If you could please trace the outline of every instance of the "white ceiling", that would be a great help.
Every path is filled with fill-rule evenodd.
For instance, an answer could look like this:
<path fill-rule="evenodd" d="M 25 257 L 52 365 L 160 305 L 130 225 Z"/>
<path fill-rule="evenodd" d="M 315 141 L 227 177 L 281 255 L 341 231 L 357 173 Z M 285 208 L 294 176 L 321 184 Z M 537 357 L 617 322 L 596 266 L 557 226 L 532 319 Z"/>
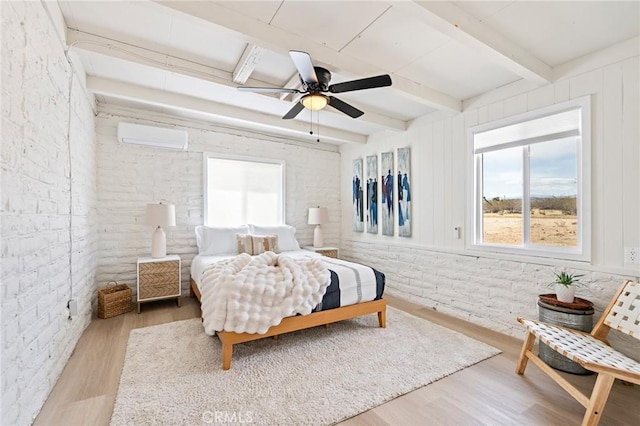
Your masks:
<path fill-rule="evenodd" d="M 402 132 L 412 120 L 439 110 L 455 113 L 462 110 L 462 101 L 522 79 L 541 85 L 552 82 L 555 68 L 601 50 L 638 37 L 640 30 L 640 3 L 611 1 L 495 1 L 448 2 L 378 1 L 283 1 L 179 1 L 59 1 L 68 28 L 67 43 L 79 55 L 87 74 L 87 84 L 102 107 L 126 107 L 158 112 L 303 140 L 316 141 L 309 133 L 310 112 L 305 110 L 294 120 L 280 119 L 299 97 L 239 92 L 232 76 L 255 45 L 258 52 L 255 67 L 243 85 L 299 88 L 299 78 L 287 50 L 308 51 L 316 65 L 331 70 L 333 83 L 388 73 L 394 84 L 390 87 L 337 94 L 339 98 L 366 112 L 356 120 L 328 107 L 319 113 L 321 140 L 328 143 L 365 143 L 369 135 L 383 131 Z"/>

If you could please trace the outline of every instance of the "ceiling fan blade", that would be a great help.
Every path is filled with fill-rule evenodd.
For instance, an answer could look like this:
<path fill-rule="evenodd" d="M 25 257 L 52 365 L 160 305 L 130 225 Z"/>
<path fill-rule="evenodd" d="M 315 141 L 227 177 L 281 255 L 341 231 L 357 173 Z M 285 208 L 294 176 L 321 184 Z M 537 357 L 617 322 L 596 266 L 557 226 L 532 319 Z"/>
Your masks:
<path fill-rule="evenodd" d="M 300 102 L 296 102 L 296 104 L 281 118 L 286 119 L 292 119 L 296 117 L 304 108 L 303 104 Z"/>
<path fill-rule="evenodd" d="M 328 96 L 329 101 L 328 105 L 346 114 L 353 118 L 357 118 L 363 115 L 364 112 L 341 100 L 332 96 Z"/>
<path fill-rule="evenodd" d="M 318 79 L 310 56 L 307 52 L 295 51 L 291 50 L 289 53 L 302 79 L 306 83 L 318 83 Z"/>
<path fill-rule="evenodd" d="M 284 88 L 280 88 L 258 87 L 236 87 L 240 91 L 248 92 L 263 93 L 300 93 L 300 91 L 296 89 Z"/>
<path fill-rule="evenodd" d="M 329 86 L 328 91 L 332 93 L 340 93 L 359 90 L 367 89 L 390 86 L 392 83 L 390 76 L 386 74 L 373 77 L 355 80 L 339 83 Z"/>

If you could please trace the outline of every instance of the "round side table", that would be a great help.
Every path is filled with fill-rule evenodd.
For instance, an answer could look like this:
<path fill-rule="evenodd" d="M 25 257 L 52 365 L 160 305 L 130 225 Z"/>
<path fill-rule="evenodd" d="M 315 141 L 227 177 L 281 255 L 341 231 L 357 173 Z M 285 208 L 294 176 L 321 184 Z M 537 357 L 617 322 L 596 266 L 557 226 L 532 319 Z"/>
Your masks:
<path fill-rule="evenodd" d="M 593 325 L 593 317 L 594 311 L 592 302 L 576 297 L 573 303 L 567 303 L 558 301 L 555 294 L 545 294 L 539 296 L 538 304 L 540 321 L 573 329 L 586 332 L 591 332 Z M 586 375 L 594 373 L 585 369 L 577 363 L 567 358 L 550 348 L 545 344 L 540 341 L 539 348 L 539 357 L 550 366 L 555 369 L 575 374 Z"/>

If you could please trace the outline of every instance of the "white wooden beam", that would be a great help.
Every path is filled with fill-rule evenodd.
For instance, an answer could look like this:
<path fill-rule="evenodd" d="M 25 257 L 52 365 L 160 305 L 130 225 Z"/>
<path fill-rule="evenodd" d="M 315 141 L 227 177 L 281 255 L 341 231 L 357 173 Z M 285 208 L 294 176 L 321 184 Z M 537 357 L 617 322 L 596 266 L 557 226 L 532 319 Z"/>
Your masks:
<path fill-rule="evenodd" d="M 97 106 L 97 115 L 108 116 L 117 116 L 156 122 L 160 122 L 177 126 L 241 136 L 256 137 L 260 139 L 300 146 L 307 146 L 311 143 L 308 141 L 303 141 L 298 138 L 285 135 L 272 135 L 265 132 L 257 131 L 250 129 L 242 129 L 210 122 L 206 122 L 196 117 L 179 117 L 163 112 L 142 110 L 138 108 L 121 106 L 122 105 L 108 104 L 103 100 Z M 323 143 L 321 138 L 321 143 L 313 142 L 314 149 L 332 152 L 339 152 L 340 145 L 329 143 Z M 188 150 L 198 149 L 195 144 L 190 145 Z M 200 146 L 200 149 L 206 151 L 206 147 Z"/>
<path fill-rule="evenodd" d="M 271 50 L 285 54 L 291 49 L 297 49 L 309 53 L 315 61 L 326 65 L 338 72 L 343 71 L 354 73 L 362 77 L 367 77 L 388 72 L 384 69 L 364 62 L 345 53 L 336 51 L 322 44 L 300 35 L 288 32 L 282 29 L 251 18 L 213 2 L 185 2 L 153 0 L 157 3 L 174 10 L 185 14 L 192 18 L 198 18 L 209 22 L 228 31 L 249 43 L 257 44 Z M 399 93 L 433 108 L 442 109 L 455 112 L 461 112 L 462 104 L 460 100 L 431 88 L 421 85 L 402 76 L 392 75 L 392 89 Z"/>
<path fill-rule="evenodd" d="M 422 19 L 426 24 L 478 52 L 495 63 L 526 79 L 541 85 L 551 82 L 553 77 L 552 68 L 516 44 L 451 2 L 443 1 L 398 1 L 393 3 L 393 7 L 401 9 L 412 16 Z"/>
<path fill-rule="evenodd" d="M 259 62 L 263 51 L 261 47 L 252 44 L 248 44 L 239 60 L 233 73 L 233 82 L 241 85 L 245 84 Z"/>
<path fill-rule="evenodd" d="M 307 123 L 293 120 L 284 120 L 276 116 L 180 94 L 141 86 L 114 80 L 99 77 L 89 76 L 87 80 L 87 87 L 92 93 L 151 105 L 204 114 L 210 117 L 214 122 L 234 125 L 240 128 L 255 128 L 257 124 L 266 132 L 273 134 L 281 134 L 292 135 L 302 140 L 315 141 L 315 136 L 309 135 L 309 127 Z M 366 144 L 366 136 L 359 134 L 329 127 L 322 127 L 321 132 L 321 139 L 325 142 Z"/>
<path fill-rule="evenodd" d="M 233 82 L 233 75 L 229 72 L 198 63 L 187 58 L 180 58 L 167 53 L 140 47 L 133 44 L 99 36 L 77 30 L 67 29 L 67 42 L 72 50 L 82 50 L 148 66 L 203 80 L 234 87 L 240 86 Z M 264 82 L 249 79 L 251 85 L 260 86 L 265 86 Z"/>
<path fill-rule="evenodd" d="M 640 55 L 640 38 L 637 36 L 627 40 L 575 59 L 557 66 L 553 69 L 554 79 L 555 81 L 586 73 L 590 71 L 634 57 Z"/>
<path fill-rule="evenodd" d="M 233 75 L 229 72 L 197 63 L 188 59 L 180 58 L 164 53 L 140 47 L 127 43 L 75 30 L 68 29 L 67 39 L 70 47 L 74 50 L 81 50 L 104 55 L 155 68 L 223 85 L 234 87 L 239 87 L 233 80 Z M 366 112 L 359 120 L 383 127 L 393 131 L 406 131 L 406 122 L 371 112 Z M 270 86 L 262 81 L 248 79 L 249 86 Z M 299 97 L 293 99 L 297 102 Z"/>

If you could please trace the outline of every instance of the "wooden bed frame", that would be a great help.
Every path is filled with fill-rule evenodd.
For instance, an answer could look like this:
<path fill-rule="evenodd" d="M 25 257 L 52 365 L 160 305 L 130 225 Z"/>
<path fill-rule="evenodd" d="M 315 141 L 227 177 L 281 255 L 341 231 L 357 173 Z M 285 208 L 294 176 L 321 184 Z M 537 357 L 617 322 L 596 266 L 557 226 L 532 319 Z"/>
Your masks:
<path fill-rule="evenodd" d="M 308 315 L 301 315 L 284 318 L 279 325 L 273 326 L 264 334 L 237 333 L 233 332 L 221 331 L 216 333 L 222 344 L 222 350 L 223 370 L 229 370 L 231 365 L 232 352 L 234 344 L 247 342 L 268 337 L 273 337 L 277 339 L 278 335 L 322 325 L 328 328 L 330 323 L 352 318 L 368 314 L 377 313 L 380 328 L 386 328 L 386 300 L 379 299 L 324 311 L 315 312 Z M 201 294 L 193 278 L 190 278 L 190 296 L 196 296 L 201 303 Z"/>

